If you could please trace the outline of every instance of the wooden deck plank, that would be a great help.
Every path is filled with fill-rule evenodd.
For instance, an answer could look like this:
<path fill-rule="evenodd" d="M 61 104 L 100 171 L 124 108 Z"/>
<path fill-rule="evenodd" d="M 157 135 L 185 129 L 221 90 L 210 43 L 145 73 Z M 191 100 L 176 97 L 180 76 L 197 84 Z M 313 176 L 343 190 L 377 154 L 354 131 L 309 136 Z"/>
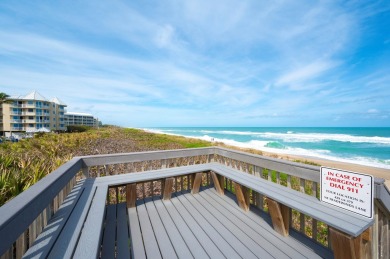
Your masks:
<path fill-rule="evenodd" d="M 102 249 L 101 254 L 101 258 L 105 259 L 106 258 L 112 258 L 115 254 L 116 229 L 116 204 L 106 205 L 106 216 L 104 221 L 105 223 L 103 235 Z"/>
<path fill-rule="evenodd" d="M 96 190 L 88 215 L 85 222 L 75 251 L 73 257 L 76 258 L 93 258 L 97 257 L 101 240 L 102 228 L 103 221 L 104 215 L 104 211 L 108 188 L 108 186 L 99 186 Z"/>
<path fill-rule="evenodd" d="M 155 197 L 153 200 L 154 200 L 154 204 L 162 222 L 170 239 L 178 257 L 181 258 L 194 258 L 192 255 L 190 250 L 185 242 L 185 237 L 181 235 L 175 224 L 176 220 L 174 221 L 169 214 L 162 202 L 160 198 Z M 203 254 L 198 257 L 202 256 L 205 258 L 204 256 L 207 256 L 207 254 Z M 199 244 L 197 241 L 195 243 Z"/>
<path fill-rule="evenodd" d="M 250 220 L 245 214 L 251 213 L 249 212 L 244 212 L 240 210 L 232 203 L 230 204 L 225 202 L 225 199 L 229 199 L 231 198 L 218 199 L 215 194 L 217 194 L 209 190 L 205 190 L 199 193 L 203 199 L 202 203 L 206 206 L 213 207 L 219 211 L 219 213 L 223 214 L 226 219 L 235 224 L 245 233 L 252 238 L 255 242 L 269 253 L 276 258 L 302 258 L 305 256 L 300 253 L 297 253 L 295 250 L 291 249 L 286 252 L 281 251 L 281 247 L 285 246 L 283 239 L 276 237 L 274 232 L 264 220 L 257 216 L 257 221 L 255 222 Z M 265 230 L 262 226 L 264 223 L 267 225 L 270 231 Z M 263 224 L 260 222 L 264 222 Z"/>
<path fill-rule="evenodd" d="M 261 247 L 247 235 L 241 229 L 231 222 L 221 213 L 213 207 L 209 206 L 208 202 L 204 203 L 203 197 L 199 195 L 195 195 L 185 194 L 182 199 L 186 198 L 191 205 L 200 212 L 207 222 L 214 227 L 216 231 L 220 234 L 239 255 L 245 258 L 257 258 L 259 254 L 263 258 L 274 258 L 266 250 Z M 180 195 L 179 199 L 182 197 Z"/>
<path fill-rule="evenodd" d="M 138 208 L 134 207 L 128 209 L 129 224 L 129 228 L 131 247 L 131 252 L 132 258 L 146 258 L 145 248 L 144 246 L 142 233 L 141 232 L 137 209 Z"/>
<path fill-rule="evenodd" d="M 211 198 L 217 200 L 230 212 L 228 213 L 234 215 L 239 218 L 243 221 L 252 229 L 259 234 L 265 236 L 265 239 L 269 242 L 266 242 L 266 246 L 272 246 L 280 249 L 284 253 L 294 258 L 317 258 L 320 256 L 326 258 L 332 258 L 331 252 L 325 248 L 321 247 L 320 245 L 316 245 L 319 251 L 315 251 L 312 246 L 303 244 L 290 235 L 289 237 L 284 237 L 275 232 L 272 226 L 271 220 L 269 217 L 268 222 L 261 217 L 253 211 L 244 212 L 236 206 L 236 204 L 234 200 L 230 198 L 235 196 L 227 194 L 225 197 L 220 197 L 217 195 L 215 195 L 215 191 L 211 189 L 207 189 L 202 192 L 202 195 L 207 195 Z"/>
<path fill-rule="evenodd" d="M 233 258 L 239 256 L 246 258 L 257 258 L 255 255 L 248 251 L 248 249 L 227 229 L 222 226 L 217 219 L 213 218 L 209 213 L 197 204 L 193 200 L 189 201 L 184 195 L 177 195 L 177 198 L 202 228 L 205 233 L 213 240 L 215 244 L 224 255 L 225 257 L 229 258 Z M 192 194 L 188 194 L 189 195 L 193 198 Z"/>
<path fill-rule="evenodd" d="M 193 234 L 201 244 L 203 248 L 207 253 L 209 258 L 225 258 L 224 254 L 221 251 L 214 242 L 218 242 L 218 240 L 222 239 L 221 237 L 217 238 L 210 238 L 204 229 L 205 229 L 209 232 L 206 226 L 200 226 L 198 222 L 192 214 L 188 212 L 181 202 L 176 197 L 170 200 L 183 219 L 191 230 Z M 241 257 L 233 250 L 232 254 L 229 258 L 236 258 Z M 220 247 L 221 249 L 224 247 Z"/>
<path fill-rule="evenodd" d="M 163 258 L 178 258 L 178 257 L 173 246 L 165 228 L 162 222 L 153 202 L 152 198 L 147 198 L 145 199 L 144 200 L 145 204 L 153 229 L 161 254 Z"/>
<path fill-rule="evenodd" d="M 141 229 L 142 235 L 144 241 L 145 251 L 148 258 L 162 258 L 162 256 L 155 236 L 148 213 L 147 212 L 146 207 L 143 200 L 139 200 L 138 202 L 137 200 L 137 211 Z"/>
<path fill-rule="evenodd" d="M 129 243 L 130 245 L 129 232 L 128 219 L 127 212 L 126 203 L 119 203 L 121 204 L 117 204 L 117 224 L 116 233 L 117 239 L 116 237 L 117 243 L 117 258 L 130 258 L 130 248 Z"/>
<path fill-rule="evenodd" d="M 170 200 L 163 201 L 161 200 L 155 200 L 156 206 L 161 214 L 163 219 L 167 221 L 171 219 L 181 236 L 175 236 L 178 238 L 182 238 L 190 250 L 192 255 L 196 258 L 210 258 L 197 238 L 201 238 L 203 236 L 195 236 L 190 228 Z M 173 243 L 179 245 L 181 243 Z M 166 217 L 162 215 L 168 215 Z M 183 247 L 180 248 L 183 249 Z"/>

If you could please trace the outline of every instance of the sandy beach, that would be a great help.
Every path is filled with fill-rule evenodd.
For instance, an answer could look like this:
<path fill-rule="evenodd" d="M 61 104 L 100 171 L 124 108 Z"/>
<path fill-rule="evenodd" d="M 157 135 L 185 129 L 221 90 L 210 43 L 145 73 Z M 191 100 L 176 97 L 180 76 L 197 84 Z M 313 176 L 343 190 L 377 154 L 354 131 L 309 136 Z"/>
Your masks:
<path fill-rule="evenodd" d="M 343 162 L 316 158 L 310 157 L 306 157 L 293 155 L 289 155 L 273 153 L 262 152 L 264 156 L 277 157 L 283 159 L 291 161 L 297 160 L 306 161 L 312 162 L 323 166 L 350 171 L 367 174 L 377 177 L 385 179 L 387 185 L 390 189 L 390 170 L 382 168 L 366 166 L 357 164 Z"/>
<path fill-rule="evenodd" d="M 311 162 L 322 166 L 349 171 L 371 175 L 378 178 L 384 178 L 385 182 L 390 190 L 390 170 L 384 168 L 374 167 L 357 164 L 350 163 L 337 161 L 318 158 L 315 157 L 286 154 L 274 153 L 251 149 L 247 149 L 229 145 L 219 142 L 212 143 L 217 146 L 225 147 L 226 148 L 239 150 L 244 152 L 248 152 L 270 157 L 282 159 L 292 161 L 297 161 L 295 160 Z"/>

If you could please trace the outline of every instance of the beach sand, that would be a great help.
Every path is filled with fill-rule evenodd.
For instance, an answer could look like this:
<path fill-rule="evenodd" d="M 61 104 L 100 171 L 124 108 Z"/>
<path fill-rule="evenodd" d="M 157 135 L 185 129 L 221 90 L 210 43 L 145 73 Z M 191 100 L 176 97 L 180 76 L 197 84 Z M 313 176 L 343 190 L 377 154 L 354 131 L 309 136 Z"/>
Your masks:
<path fill-rule="evenodd" d="M 223 144 L 220 146 L 241 150 L 245 152 L 251 152 L 261 154 L 264 156 L 268 156 L 274 158 L 278 158 L 291 161 L 295 160 L 312 162 L 318 164 L 322 166 L 349 171 L 371 175 L 375 177 L 381 178 L 385 179 L 385 182 L 390 190 L 390 170 L 388 169 L 367 166 L 356 164 L 337 161 L 323 159 L 311 157 L 292 155 L 273 153 L 266 152 L 262 151 L 242 149 L 237 147 L 229 146 Z"/>

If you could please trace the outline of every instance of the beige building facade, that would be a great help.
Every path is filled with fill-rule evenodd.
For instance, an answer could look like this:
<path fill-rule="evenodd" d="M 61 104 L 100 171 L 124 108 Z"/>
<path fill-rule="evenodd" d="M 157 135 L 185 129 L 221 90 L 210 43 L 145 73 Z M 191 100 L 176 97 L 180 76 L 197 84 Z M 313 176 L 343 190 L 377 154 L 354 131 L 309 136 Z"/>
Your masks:
<path fill-rule="evenodd" d="M 67 105 L 57 98 L 50 100 L 47 99 L 39 93 L 34 91 L 25 96 L 13 97 L 9 97 L 10 101 L 6 103 L 2 103 L 0 109 L 0 132 L 3 135 L 8 136 L 14 133 L 35 132 L 42 129 L 50 131 L 66 131 L 65 118 L 65 108 Z"/>

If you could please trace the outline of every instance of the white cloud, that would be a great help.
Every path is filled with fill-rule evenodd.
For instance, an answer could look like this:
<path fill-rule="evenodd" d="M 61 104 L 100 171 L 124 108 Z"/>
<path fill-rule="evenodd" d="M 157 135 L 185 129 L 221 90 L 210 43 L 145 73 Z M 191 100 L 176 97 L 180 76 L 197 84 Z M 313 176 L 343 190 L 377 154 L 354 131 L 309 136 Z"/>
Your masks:
<path fill-rule="evenodd" d="M 288 72 L 279 77 L 276 81 L 276 86 L 283 86 L 287 85 L 294 89 L 301 89 L 301 88 L 305 89 L 305 84 L 307 85 L 311 79 L 314 79 L 322 75 L 328 71 L 336 66 L 336 62 L 322 61 L 317 61 L 312 63 L 308 64 Z M 299 84 L 301 86 L 295 86 Z"/>
<path fill-rule="evenodd" d="M 366 112 L 369 114 L 377 114 L 379 111 L 376 109 L 370 109 Z"/>
<path fill-rule="evenodd" d="M 158 32 L 156 38 L 156 43 L 158 47 L 162 48 L 166 47 L 170 48 L 173 43 L 173 42 L 175 35 L 175 29 L 170 25 L 164 25 Z"/>

